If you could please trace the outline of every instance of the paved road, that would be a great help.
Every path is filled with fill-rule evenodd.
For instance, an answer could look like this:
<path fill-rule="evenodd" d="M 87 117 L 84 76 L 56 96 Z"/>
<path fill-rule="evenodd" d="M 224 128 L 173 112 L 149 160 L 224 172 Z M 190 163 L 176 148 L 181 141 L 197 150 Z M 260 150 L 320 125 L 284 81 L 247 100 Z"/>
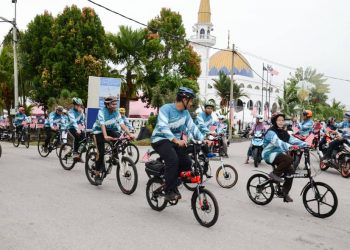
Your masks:
<path fill-rule="evenodd" d="M 182 187 L 181 191 L 183 198 L 177 206 L 168 208 L 161 212 L 154 211 L 148 206 L 145 196 L 145 188 L 147 180 L 143 164 L 138 164 L 139 182 L 136 192 L 132 196 L 123 195 L 117 186 L 115 176 L 109 176 L 99 188 L 89 184 L 85 176 L 83 165 L 79 164 L 71 171 L 64 171 L 60 166 L 56 155 L 52 154 L 47 158 L 40 158 L 34 146 L 26 150 L 23 146 L 15 148 L 10 144 L 2 142 L 3 152 L 0 163 L 0 249 L 349 249 L 350 241 L 350 193 L 349 189 L 350 179 L 344 179 L 337 172 L 330 170 L 317 176 L 316 180 L 325 181 L 336 190 L 339 200 L 338 211 L 331 218 L 319 219 L 312 216 L 305 210 L 299 194 L 306 182 L 305 178 L 295 180 L 291 195 L 296 202 L 289 204 L 284 203 L 279 199 L 275 199 L 268 205 L 263 207 L 253 204 L 248 198 L 245 187 L 247 180 L 253 173 L 253 166 L 243 164 L 248 142 L 232 144 L 229 149 L 230 158 L 226 161 L 236 167 L 239 173 L 239 181 L 234 188 L 227 190 L 220 188 L 214 179 L 210 180 L 206 187 L 216 195 L 220 209 L 220 215 L 217 224 L 209 229 L 201 227 L 196 221 L 190 208 L 191 193 Z M 263 164 L 260 169 L 269 171 L 270 167 Z M 141 147 L 141 155 L 146 151 L 148 147 Z M 215 172 L 217 163 L 213 162 Z"/>

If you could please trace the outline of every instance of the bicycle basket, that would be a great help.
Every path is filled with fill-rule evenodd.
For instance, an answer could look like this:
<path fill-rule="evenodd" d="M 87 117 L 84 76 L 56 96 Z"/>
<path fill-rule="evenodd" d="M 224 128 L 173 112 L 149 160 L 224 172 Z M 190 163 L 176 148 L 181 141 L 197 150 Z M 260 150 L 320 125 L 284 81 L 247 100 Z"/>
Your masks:
<path fill-rule="evenodd" d="M 147 174 L 154 176 L 162 176 L 164 173 L 165 165 L 161 162 L 157 160 L 152 160 L 150 161 L 145 163 L 145 170 Z"/>

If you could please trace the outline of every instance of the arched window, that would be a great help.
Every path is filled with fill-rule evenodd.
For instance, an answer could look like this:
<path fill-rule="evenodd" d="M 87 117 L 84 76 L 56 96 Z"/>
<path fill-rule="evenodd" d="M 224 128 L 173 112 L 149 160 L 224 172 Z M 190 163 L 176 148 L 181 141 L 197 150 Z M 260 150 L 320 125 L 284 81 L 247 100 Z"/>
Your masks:
<path fill-rule="evenodd" d="M 239 86 L 240 88 L 244 88 L 245 87 L 243 83 L 242 82 Z"/>
<path fill-rule="evenodd" d="M 271 112 L 274 113 L 276 112 L 278 107 L 276 103 L 273 103 L 272 107 Z"/>
<path fill-rule="evenodd" d="M 249 110 L 253 110 L 253 105 L 254 107 L 253 103 L 252 99 L 251 101 L 250 99 L 247 103 L 247 107 Z"/>
<path fill-rule="evenodd" d="M 261 101 L 257 101 L 255 104 L 255 106 L 257 109 L 259 114 L 263 113 L 262 112 L 262 106 Z"/>
<path fill-rule="evenodd" d="M 263 87 L 263 91 L 266 91 L 266 87 Z"/>
<path fill-rule="evenodd" d="M 248 84 L 247 88 L 252 88 L 252 85 L 250 84 Z"/>
<path fill-rule="evenodd" d="M 253 89 L 260 90 L 259 86 L 257 86 Z"/>
<path fill-rule="evenodd" d="M 269 89 L 270 92 L 273 92 L 273 88 L 271 86 Z"/>
<path fill-rule="evenodd" d="M 206 31 L 202 28 L 200 31 L 200 38 L 204 38 L 205 32 Z"/>

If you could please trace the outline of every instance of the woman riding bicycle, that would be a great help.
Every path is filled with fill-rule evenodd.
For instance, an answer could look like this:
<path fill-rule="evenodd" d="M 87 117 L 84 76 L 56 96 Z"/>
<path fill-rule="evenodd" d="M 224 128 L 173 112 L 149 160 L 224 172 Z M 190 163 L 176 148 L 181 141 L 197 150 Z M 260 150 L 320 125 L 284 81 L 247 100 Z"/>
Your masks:
<path fill-rule="evenodd" d="M 63 107 L 61 106 L 57 106 L 55 111 L 51 112 L 45 123 L 44 127 L 46 132 L 46 138 L 44 146 L 44 152 L 47 152 L 48 148 L 47 147 L 51 139 L 52 135 L 52 131 L 56 133 L 58 131 L 59 131 L 61 123 L 62 123 L 62 117 Z"/>
<path fill-rule="evenodd" d="M 191 170 L 191 160 L 185 150 L 187 141 L 182 138 L 182 135 L 188 131 L 196 140 L 202 140 L 205 138 L 194 123 L 188 110 L 191 107 L 193 99 L 195 98 L 195 94 L 191 88 L 180 87 L 177 93 L 175 103 L 169 103 L 164 105 L 160 108 L 157 123 L 151 138 L 151 144 L 154 149 L 165 162 L 165 200 L 176 200 L 181 198 L 181 195 L 177 189 L 177 181 L 180 171 Z"/>
<path fill-rule="evenodd" d="M 105 147 L 104 146 L 105 141 L 110 141 L 120 136 L 120 131 L 119 127 L 128 134 L 129 138 L 134 138 L 134 135 L 130 133 L 128 129 L 125 125 L 122 119 L 120 114 L 117 110 L 117 97 L 106 97 L 104 101 L 105 107 L 99 110 L 96 120 L 93 126 L 93 131 L 95 139 L 97 145 L 98 153 L 96 164 L 95 177 L 95 182 L 97 185 L 101 185 L 103 180 L 102 177 L 102 173 L 105 169 L 104 162 Z"/>
<path fill-rule="evenodd" d="M 308 145 L 306 143 L 289 135 L 289 133 L 284 129 L 284 125 L 285 115 L 282 113 L 274 113 L 271 118 L 272 127 L 266 132 L 264 139 L 264 149 L 262 153 L 263 159 L 269 164 L 278 166 L 269 174 L 270 178 L 278 182 L 282 182 L 284 180 L 279 177 L 283 174 L 286 175 L 294 174 L 294 170 L 292 165 L 293 161 L 292 157 L 287 154 L 288 150 L 296 150 L 300 147 L 305 147 Z M 289 196 L 289 192 L 292 186 L 293 178 L 285 178 L 283 186 L 284 202 L 293 202 L 293 199 Z"/>

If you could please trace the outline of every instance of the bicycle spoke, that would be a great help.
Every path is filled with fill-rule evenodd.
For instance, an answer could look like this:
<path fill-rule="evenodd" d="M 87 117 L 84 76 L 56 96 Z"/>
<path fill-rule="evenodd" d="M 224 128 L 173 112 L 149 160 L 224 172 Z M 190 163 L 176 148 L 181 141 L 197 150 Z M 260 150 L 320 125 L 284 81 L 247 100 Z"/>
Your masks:
<path fill-rule="evenodd" d="M 329 191 L 329 189 L 327 189 L 327 190 L 321 198 L 320 200 L 322 201 L 325 196 Z"/>
<path fill-rule="evenodd" d="M 332 208 L 333 208 L 333 205 L 331 205 L 325 202 L 321 201 L 319 202 Z"/>

